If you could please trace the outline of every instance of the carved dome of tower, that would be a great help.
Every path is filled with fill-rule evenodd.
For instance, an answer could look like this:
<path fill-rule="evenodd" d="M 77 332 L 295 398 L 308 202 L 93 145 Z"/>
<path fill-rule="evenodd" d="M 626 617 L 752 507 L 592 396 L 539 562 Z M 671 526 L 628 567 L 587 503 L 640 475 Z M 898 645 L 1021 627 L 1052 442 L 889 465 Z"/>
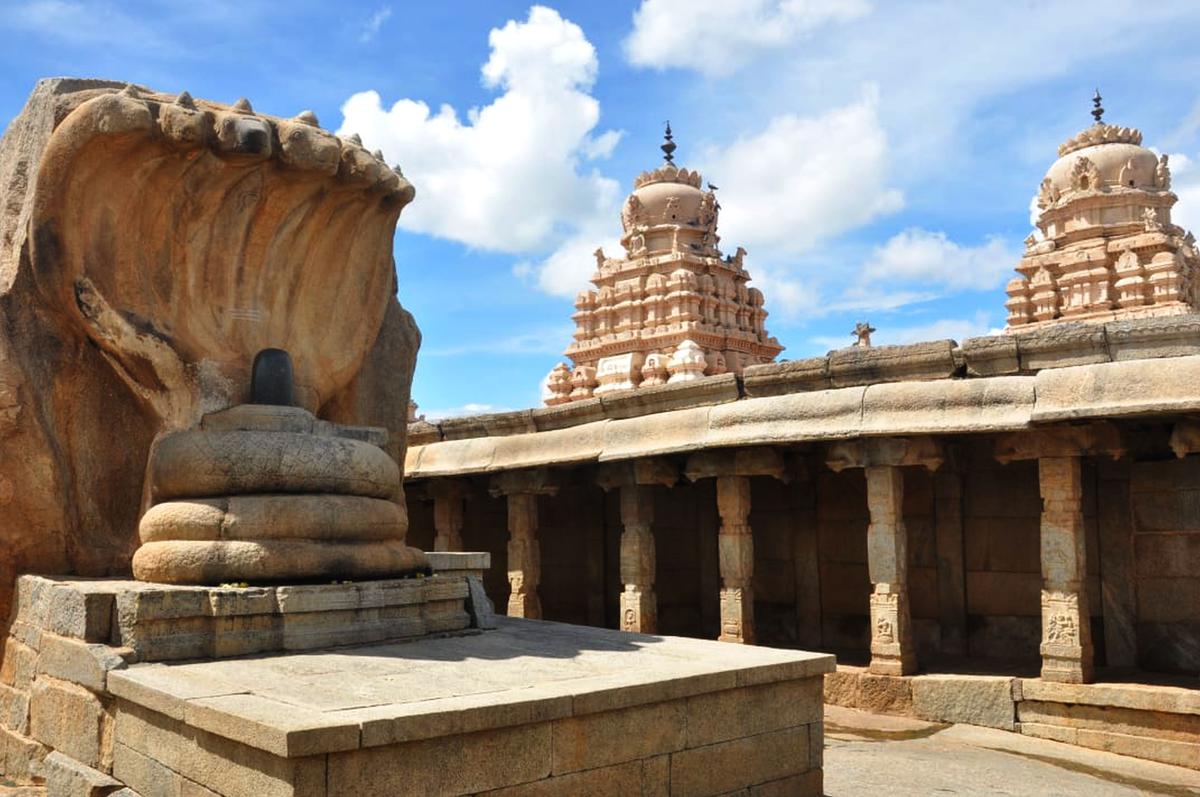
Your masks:
<path fill-rule="evenodd" d="M 700 210 L 705 194 L 700 188 L 701 178 L 699 172 L 676 168 L 672 163 L 641 174 L 635 181 L 635 188 L 627 202 L 627 207 L 632 205 L 638 209 L 637 216 L 639 223 L 648 225 L 667 224 L 697 224 L 700 217 Z"/>
<path fill-rule="evenodd" d="M 1058 149 L 1059 159 L 1050 167 L 1043 182 L 1046 189 L 1061 194 L 1081 190 L 1100 190 L 1118 187 L 1144 189 L 1162 188 L 1155 179 L 1159 158 L 1154 152 L 1141 146 L 1142 134 L 1138 129 L 1102 123 L 1103 110 L 1097 93 L 1093 112 L 1096 122 L 1062 144 Z"/>

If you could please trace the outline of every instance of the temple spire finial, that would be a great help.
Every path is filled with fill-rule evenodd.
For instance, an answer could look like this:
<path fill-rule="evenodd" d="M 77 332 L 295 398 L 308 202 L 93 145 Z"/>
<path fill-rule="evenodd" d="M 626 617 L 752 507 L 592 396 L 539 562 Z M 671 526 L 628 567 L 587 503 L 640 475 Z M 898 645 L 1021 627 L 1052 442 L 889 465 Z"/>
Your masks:
<path fill-rule="evenodd" d="M 1101 124 L 1104 111 L 1104 109 L 1101 104 L 1102 99 L 1099 91 L 1097 87 L 1093 99 L 1094 108 L 1091 112 L 1096 124 Z"/>
<path fill-rule="evenodd" d="M 677 147 L 673 140 L 672 130 L 668 119 L 665 125 L 664 143 L 660 147 L 664 153 L 664 160 L 669 164 L 673 164 L 673 153 Z"/>

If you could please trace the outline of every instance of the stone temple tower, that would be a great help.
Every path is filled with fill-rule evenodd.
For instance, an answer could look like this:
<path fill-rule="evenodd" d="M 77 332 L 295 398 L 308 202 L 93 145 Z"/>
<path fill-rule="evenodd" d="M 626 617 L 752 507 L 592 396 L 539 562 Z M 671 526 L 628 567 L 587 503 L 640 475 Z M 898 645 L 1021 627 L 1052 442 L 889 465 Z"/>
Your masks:
<path fill-rule="evenodd" d="M 714 185 L 703 191 L 701 174 L 673 164 L 674 144 L 669 124 L 663 146 L 665 164 L 638 176 L 621 212 L 623 257 L 606 257 L 602 250 L 596 250 L 597 270 L 591 280 L 596 289 L 580 293 L 576 300 L 574 340 L 563 353 L 574 362 L 574 369 L 561 362 L 550 374 L 547 404 L 554 405 L 615 391 L 684 381 L 729 372 L 740 373 L 745 366 L 772 361 L 783 348 L 764 328 L 766 314 L 762 292 L 747 285 L 751 278 L 742 264 L 746 252 L 740 246 L 732 256 L 724 256 L 718 247 L 717 223 L 719 208 Z"/>
<path fill-rule="evenodd" d="M 1042 234 L 1026 238 L 1026 252 L 1016 267 L 1021 276 L 1007 283 L 1008 331 L 1019 331 L 1067 320 L 1104 322 L 1116 319 L 1196 313 L 1197 301 L 1196 271 L 1200 263 L 1193 235 L 1171 223 L 1171 208 L 1178 199 L 1172 192 L 1168 158 L 1141 147 L 1142 135 L 1139 130 L 1102 123 L 1101 99 L 1097 91 L 1092 114 L 1096 122 L 1058 148 L 1059 157 L 1041 183 L 1037 203 L 1041 211 L 1036 223 Z"/>

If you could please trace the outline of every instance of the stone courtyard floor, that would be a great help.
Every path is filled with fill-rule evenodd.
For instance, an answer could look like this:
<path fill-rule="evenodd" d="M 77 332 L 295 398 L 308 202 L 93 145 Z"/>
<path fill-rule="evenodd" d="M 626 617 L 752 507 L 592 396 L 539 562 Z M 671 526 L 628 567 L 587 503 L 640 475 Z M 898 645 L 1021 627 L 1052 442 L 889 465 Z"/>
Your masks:
<path fill-rule="evenodd" d="M 891 797 L 933 797 L 937 795 L 1010 795 L 1028 797 L 1122 797 L 1140 795 L 1175 797 L 1200 797 L 1200 772 L 976 726 L 935 724 L 906 718 L 883 716 L 836 706 L 825 706 L 825 790 L 827 797 L 856 797 L 873 794 Z"/>

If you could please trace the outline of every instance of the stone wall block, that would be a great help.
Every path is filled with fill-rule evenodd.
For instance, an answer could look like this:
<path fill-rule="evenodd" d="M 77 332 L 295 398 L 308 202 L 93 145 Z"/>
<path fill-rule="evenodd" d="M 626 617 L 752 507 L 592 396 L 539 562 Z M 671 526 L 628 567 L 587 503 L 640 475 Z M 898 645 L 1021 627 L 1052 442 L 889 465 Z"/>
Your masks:
<path fill-rule="evenodd" d="M 553 764 L 552 773 L 556 775 L 629 761 L 681 750 L 685 747 L 688 712 L 684 701 L 671 701 L 626 709 L 561 719 L 553 722 Z"/>
<path fill-rule="evenodd" d="M 1014 731 L 1015 707 L 1013 695 L 1013 678 L 1003 677 L 938 675 L 924 675 L 912 678 L 912 697 L 914 713 L 921 718 L 938 722 L 963 723 Z"/>
<path fill-rule="evenodd" d="M 109 671 L 125 668 L 133 653 L 131 649 L 115 649 L 106 645 L 86 642 L 76 639 L 49 634 L 43 636 L 43 645 L 38 662 L 38 673 L 50 676 L 77 684 L 93 692 L 103 694 L 107 693 L 107 676 Z"/>
<path fill-rule="evenodd" d="M 32 687 L 30 707 L 30 735 L 38 741 L 88 766 L 104 771 L 111 771 L 113 751 L 113 718 L 105 705 L 95 694 L 75 684 L 46 677 L 39 677 Z"/>
<path fill-rule="evenodd" d="M 49 604 L 45 629 L 53 633 L 90 642 L 109 642 L 114 606 L 113 592 L 88 590 L 74 586 L 71 587 L 57 587 L 49 591 Z"/>
<path fill-rule="evenodd" d="M 809 770 L 809 726 L 805 725 L 746 738 L 688 749 L 671 756 L 671 790 L 673 795 L 687 795 L 697 797 L 733 793 L 747 783 L 769 782 L 804 773 Z"/>
<path fill-rule="evenodd" d="M 56 751 L 49 754 L 43 762 L 46 784 L 49 794 L 55 797 L 105 797 L 125 785 L 105 773 L 84 765 Z"/>

